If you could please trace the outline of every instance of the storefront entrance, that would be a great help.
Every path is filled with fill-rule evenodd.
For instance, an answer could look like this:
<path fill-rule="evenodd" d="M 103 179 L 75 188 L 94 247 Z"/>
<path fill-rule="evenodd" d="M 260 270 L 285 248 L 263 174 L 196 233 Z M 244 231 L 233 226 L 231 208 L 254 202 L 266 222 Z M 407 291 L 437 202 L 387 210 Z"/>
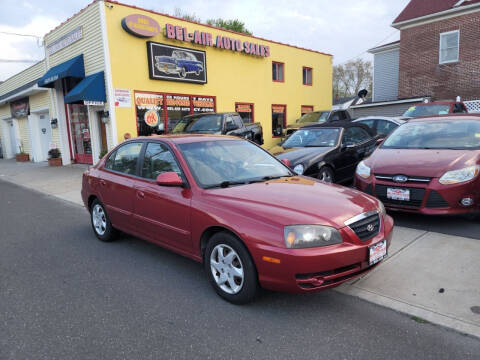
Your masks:
<path fill-rule="evenodd" d="M 68 104 L 68 113 L 69 127 L 72 141 L 71 146 L 75 162 L 86 164 L 93 164 L 91 138 L 91 134 L 89 125 L 88 108 L 86 105 L 76 104 Z"/>
<path fill-rule="evenodd" d="M 148 136 L 157 134 L 159 135 L 171 132 L 177 123 L 186 115 L 200 113 L 216 111 L 216 106 L 215 97 L 209 96 L 203 96 L 176 94 L 145 92 L 135 92 L 135 99 L 137 126 L 137 130 L 138 136 Z"/>

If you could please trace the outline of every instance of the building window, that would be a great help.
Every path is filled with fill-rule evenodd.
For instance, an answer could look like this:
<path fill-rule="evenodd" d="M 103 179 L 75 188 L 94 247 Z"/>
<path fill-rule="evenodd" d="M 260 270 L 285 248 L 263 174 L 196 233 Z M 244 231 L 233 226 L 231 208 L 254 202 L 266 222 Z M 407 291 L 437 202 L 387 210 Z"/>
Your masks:
<path fill-rule="evenodd" d="M 171 132 L 180 120 L 186 115 L 210 112 L 215 112 L 216 108 L 215 96 L 203 96 L 145 92 L 135 92 L 135 104 L 137 124 L 137 131 L 139 136 L 159 135 Z"/>
<path fill-rule="evenodd" d="M 279 105 L 276 104 L 272 105 L 272 136 L 274 137 L 278 137 L 282 136 L 283 130 L 286 126 L 286 105 Z"/>
<path fill-rule="evenodd" d="M 303 67 L 302 72 L 303 81 L 303 85 L 312 85 L 312 68 L 307 67 Z"/>
<path fill-rule="evenodd" d="M 308 105 L 302 105 L 301 108 L 301 116 L 305 115 L 305 114 L 313 112 L 313 108 L 315 107 Z"/>
<path fill-rule="evenodd" d="M 459 59 L 459 30 L 453 31 L 440 34 L 440 41 L 439 60 L 440 64 L 446 63 L 457 62 Z"/>
<path fill-rule="evenodd" d="M 276 82 L 284 82 L 284 63 L 276 62 L 272 62 L 272 80 Z"/>
<path fill-rule="evenodd" d="M 254 121 L 254 104 L 252 103 L 235 103 L 235 110 L 241 117 L 244 123 L 253 123 Z"/>

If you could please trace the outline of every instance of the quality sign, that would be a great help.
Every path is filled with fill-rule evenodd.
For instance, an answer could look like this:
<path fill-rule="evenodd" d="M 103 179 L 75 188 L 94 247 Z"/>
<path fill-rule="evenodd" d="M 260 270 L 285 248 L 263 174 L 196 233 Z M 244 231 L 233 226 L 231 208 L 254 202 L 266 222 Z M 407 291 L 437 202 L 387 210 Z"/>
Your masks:
<path fill-rule="evenodd" d="M 138 14 L 132 14 L 122 19 L 121 24 L 124 30 L 132 35 L 143 38 L 147 38 L 152 37 L 156 35 L 160 32 L 160 25 L 153 19 L 147 16 L 142 15 Z"/>

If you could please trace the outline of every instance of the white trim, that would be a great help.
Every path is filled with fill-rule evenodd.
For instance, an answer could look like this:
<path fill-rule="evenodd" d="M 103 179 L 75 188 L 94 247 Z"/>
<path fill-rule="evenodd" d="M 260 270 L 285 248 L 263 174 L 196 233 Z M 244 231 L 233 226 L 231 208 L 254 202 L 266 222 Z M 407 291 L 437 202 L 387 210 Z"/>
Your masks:
<path fill-rule="evenodd" d="M 439 64 L 445 64 L 457 62 L 459 61 L 460 38 L 460 30 L 455 30 L 451 31 L 445 32 L 439 34 L 439 48 L 438 52 L 439 58 Z M 456 33 L 457 35 L 457 52 L 456 59 L 454 60 L 442 61 L 441 57 L 442 53 L 442 36 L 451 35 L 449 34 L 453 34 Z"/>
<path fill-rule="evenodd" d="M 379 106 L 383 106 L 387 105 L 398 104 L 414 102 L 423 102 L 425 98 L 421 97 L 422 98 L 407 99 L 403 100 L 399 100 L 383 102 L 365 104 L 357 105 L 352 106 L 351 108 L 355 109 L 356 108 L 361 108 Z"/>
<path fill-rule="evenodd" d="M 117 145 L 118 141 L 116 118 L 116 111 L 114 101 L 114 93 L 112 75 L 111 63 L 109 50 L 108 37 L 106 25 L 105 3 L 102 1 L 99 2 L 100 12 L 100 16 L 102 36 L 105 69 L 106 81 L 106 90 L 108 93 L 108 107 L 110 122 L 109 120 L 110 125 L 112 144 L 107 144 L 109 149 Z M 107 143 L 108 141 L 108 135 L 107 137 Z"/>
<path fill-rule="evenodd" d="M 3 105 L 10 101 L 11 101 L 28 96 L 44 91 L 45 91 L 49 90 L 45 88 L 41 88 L 36 84 L 35 84 L 30 87 L 21 91 L 18 92 L 8 97 L 1 100 L 0 101 L 0 105 Z"/>
<path fill-rule="evenodd" d="M 400 49 L 400 42 L 397 42 L 393 44 L 389 44 L 381 46 L 376 47 L 368 50 L 367 52 L 374 55 L 380 53 L 389 52 Z"/>
<path fill-rule="evenodd" d="M 66 119 L 65 108 L 63 93 L 63 86 L 62 81 L 55 81 L 54 97 L 56 104 L 57 114 L 56 112 L 57 119 L 57 123 L 61 148 L 60 148 L 62 159 L 62 164 L 67 165 L 71 164 L 72 160 L 70 156 L 70 146 L 69 144 L 74 142 L 69 142 L 68 133 L 67 128 L 69 125 Z M 69 140 L 73 141 L 72 139 Z"/>
<path fill-rule="evenodd" d="M 456 7 L 461 5 L 467 0 L 459 0 L 458 2 L 453 5 L 453 7 Z"/>
<path fill-rule="evenodd" d="M 460 7 L 456 7 L 443 11 L 411 19 L 396 23 L 391 24 L 391 26 L 399 30 L 410 28 L 416 26 L 430 23 L 455 17 L 472 13 L 480 11 L 480 3 L 474 3 L 476 4 L 467 5 Z"/>

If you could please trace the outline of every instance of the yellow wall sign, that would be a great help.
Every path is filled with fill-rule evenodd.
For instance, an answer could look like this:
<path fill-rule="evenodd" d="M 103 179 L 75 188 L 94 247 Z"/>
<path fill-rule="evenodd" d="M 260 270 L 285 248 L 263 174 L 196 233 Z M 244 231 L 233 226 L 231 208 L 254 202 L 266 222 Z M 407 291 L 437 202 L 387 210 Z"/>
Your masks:
<path fill-rule="evenodd" d="M 153 19 L 147 16 L 138 14 L 129 15 L 122 19 L 121 24 L 124 30 L 133 35 L 138 37 L 147 38 L 152 37 L 156 35 L 160 32 L 160 25 Z"/>

